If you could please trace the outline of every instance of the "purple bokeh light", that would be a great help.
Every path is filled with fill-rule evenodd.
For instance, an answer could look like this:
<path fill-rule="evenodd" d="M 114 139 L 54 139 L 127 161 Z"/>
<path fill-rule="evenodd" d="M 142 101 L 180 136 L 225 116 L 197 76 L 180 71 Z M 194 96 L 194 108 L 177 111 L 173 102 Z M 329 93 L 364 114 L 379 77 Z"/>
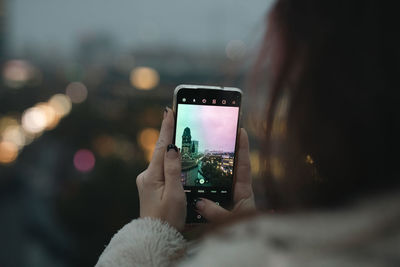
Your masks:
<path fill-rule="evenodd" d="M 76 169 L 81 172 L 88 172 L 92 170 L 94 168 L 95 164 L 95 157 L 93 153 L 90 150 L 86 149 L 79 149 L 74 155 L 73 162 Z"/>

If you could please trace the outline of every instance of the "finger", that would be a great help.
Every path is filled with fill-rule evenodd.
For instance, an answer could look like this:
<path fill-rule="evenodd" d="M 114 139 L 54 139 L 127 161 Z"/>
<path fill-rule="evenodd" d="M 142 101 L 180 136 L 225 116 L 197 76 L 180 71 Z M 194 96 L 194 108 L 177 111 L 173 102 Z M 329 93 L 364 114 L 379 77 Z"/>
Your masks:
<path fill-rule="evenodd" d="M 168 144 L 172 143 L 173 132 L 174 128 L 174 121 L 173 112 L 170 108 L 166 108 L 166 112 L 162 123 L 160 132 L 159 137 L 157 142 L 148 168 L 148 172 L 152 174 L 160 174 L 158 175 L 148 175 L 149 179 L 163 179 L 162 175 L 163 171 L 164 155 Z"/>
<path fill-rule="evenodd" d="M 144 171 L 138 175 L 136 179 L 136 183 L 138 191 L 138 192 L 140 195 L 143 189 L 143 182 L 145 178 L 146 172 L 146 170 Z"/>
<path fill-rule="evenodd" d="M 181 174 L 181 162 L 179 153 L 178 149 L 174 144 L 170 144 L 169 146 L 168 144 L 167 150 L 164 157 L 164 167 L 165 185 L 165 189 L 167 193 L 172 192 L 177 192 L 176 190 L 182 189 L 182 185 L 180 180 Z"/>
<path fill-rule="evenodd" d="M 214 202 L 210 200 L 202 198 L 196 202 L 196 211 L 206 219 L 211 222 L 214 222 L 223 220 L 227 218 L 227 217 L 232 213 L 218 205 Z"/>
<path fill-rule="evenodd" d="M 238 156 L 234 189 L 234 199 L 235 203 L 244 198 L 249 198 L 252 194 L 252 186 L 251 169 L 249 147 L 249 142 L 247 133 L 244 128 L 241 128 L 239 139 L 239 143 Z"/>

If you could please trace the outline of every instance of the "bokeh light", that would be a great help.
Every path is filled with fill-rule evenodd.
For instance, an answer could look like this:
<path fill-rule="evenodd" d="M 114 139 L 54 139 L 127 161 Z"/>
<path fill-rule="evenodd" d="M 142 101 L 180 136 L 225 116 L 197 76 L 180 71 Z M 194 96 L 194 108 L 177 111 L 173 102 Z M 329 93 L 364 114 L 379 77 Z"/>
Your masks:
<path fill-rule="evenodd" d="M 225 50 L 228 58 L 235 61 L 235 60 L 239 60 L 243 58 L 246 53 L 246 47 L 244 42 L 240 40 L 231 40 L 227 45 Z"/>
<path fill-rule="evenodd" d="M 312 157 L 310 156 L 312 155 L 306 155 L 306 160 L 305 160 L 307 164 L 311 164 L 310 165 L 314 164 L 314 161 Z"/>
<path fill-rule="evenodd" d="M 18 125 L 18 121 L 13 117 L 9 116 L 5 116 L 0 119 L 0 133 L 1 133 L 7 128 L 10 126 L 14 126 Z"/>
<path fill-rule="evenodd" d="M 71 103 L 68 96 L 59 94 L 52 97 L 48 103 L 44 102 L 39 103 L 32 107 L 25 110 L 20 119 L 21 121 L 21 125 L 18 118 L 11 116 L 7 116 L 0 118 L 0 141 L 2 142 L 1 163 L 8 163 L 14 161 L 18 155 L 18 152 L 25 146 L 29 144 L 36 138 L 40 136 L 44 130 L 48 130 L 56 127 L 62 115 L 69 113 L 71 108 Z"/>
<path fill-rule="evenodd" d="M 159 76 L 158 72 L 154 69 L 149 67 L 137 67 L 132 70 L 130 74 L 130 79 L 131 85 L 141 90 L 148 90 L 152 89 L 158 85 L 159 81 Z"/>
<path fill-rule="evenodd" d="M 2 141 L 6 141 L 14 144 L 20 149 L 25 145 L 25 141 L 26 139 L 24 133 L 24 131 L 22 127 L 18 125 L 13 125 L 9 126 L 3 131 L 1 135 L 1 139 Z"/>
<path fill-rule="evenodd" d="M 135 156 L 135 152 L 136 152 L 134 144 L 127 138 L 123 136 L 119 136 L 113 137 L 106 134 L 102 134 L 104 135 L 100 135 L 93 139 L 92 143 L 93 145 L 94 151 L 102 157 L 106 157 L 113 156 L 117 157 L 127 162 L 129 162 L 133 160 Z"/>
<path fill-rule="evenodd" d="M 141 146 L 145 153 L 146 158 L 148 162 L 150 161 L 157 141 L 159 136 L 159 132 L 157 129 L 151 128 L 145 128 L 139 133 L 138 138 L 138 142 L 140 146 Z"/>
<path fill-rule="evenodd" d="M 71 102 L 76 104 L 84 102 L 86 100 L 88 93 L 87 87 L 82 83 L 80 82 L 73 82 L 69 84 L 66 89 L 66 94 L 71 100 Z"/>
<path fill-rule="evenodd" d="M 46 127 L 47 125 L 47 121 L 45 112 L 41 109 L 37 107 L 27 109 L 23 114 L 22 117 L 22 125 L 24 130 L 30 133 L 35 134 L 42 132 Z"/>
<path fill-rule="evenodd" d="M 74 155 L 73 162 L 76 169 L 81 172 L 88 172 L 92 170 L 94 168 L 95 164 L 95 157 L 93 153 L 90 150 L 86 149 L 79 149 Z"/>
<path fill-rule="evenodd" d="M 38 103 L 38 104 L 34 106 L 36 107 L 42 111 L 45 116 L 46 122 L 46 124 L 45 129 L 50 130 L 48 129 L 52 129 L 56 127 L 60 119 L 60 117 L 56 112 L 56 111 L 53 106 L 52 106 L 47 103 Z"/>
<path fill-rule="evenodd" d="M 55 110 L 56 114 L 62 117 L 66 116 L 71 111 L 72 105 L 70 98 L 66 95 L 62 94 L 57 94 L 50 98 L 50 99 L 48 103 Z"/>
<path fill-rule="evenodd" d="M 14 162 L 18 155 L 18 149 L 17 145 L 11 142 L 5 141 L 1 141 L 0 144 L 0 164 L 8 164 Z"/>
<path fill-rule="evenodd" d="M 114 153 L 116 147 L 116 143 L 113 137 L 106 135 L 99 135 L 101 136 L 97 136 L 93 141 L 93 146 L 95 150 L 95 152 L 99 154 L 101 157 L 105 157 L 110 156 Z"/>
<path fill-rule="evenodd" d="M 160 132 L 156 129 L 152 128 L 144 128 L 139 134 L 139 140 L 138 140 L 141 147 L 145 149 L 153 149 L 158 139 L 159 133 Z"/>
<path fill-rule="evenodd" d="M 274 178 L 278 180 L 283 178 L 285 174 L 285 170 L 281 161 L 278 157 L 272 157 L 271 160 L 270 165 L 272 174 Z"/>
<path fill-rule="evenodd" d="M 260 161 L 259 152 L 255 150 L 253 151 L 251 151 L 250 154 L 251 172 L 253 176 L 254 177 L 258 177 L 260 169 Z"/>
<path fill-rule="evenodd" d="M 36 78 L 35 76 L 40 76 L 39 71 L 32 65 L 28 62 L 24 60 L 11 60 L 6 62 L 3 69 L 3 79 L 6 85 L 12 88 L 18 88 L 22 87 L 27 83 L 32 80 Z"/>

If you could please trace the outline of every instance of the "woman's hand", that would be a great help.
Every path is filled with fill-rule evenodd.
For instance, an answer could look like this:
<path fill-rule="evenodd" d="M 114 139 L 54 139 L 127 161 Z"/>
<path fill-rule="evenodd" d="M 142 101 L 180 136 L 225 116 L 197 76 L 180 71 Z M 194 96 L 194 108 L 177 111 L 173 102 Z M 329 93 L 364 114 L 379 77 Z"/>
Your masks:
<path fill-rule="evenodd" d="M 252 188 L 251 170 L 249 152 L 249 145 L 248 136 L 245 130 L 242 128 L 240 132 L 239 141 L 238 159 L 236 169 L 236 178 L 234 186 L 234 207 L 232 211 L 228 211 L 210 200 L 202 198 L 196 202 L 196 209 L 198 213 L 211 222 L 223 220 L 233 213 L 255 210 L 254 196 Z"/>
<path fill-rule="evenodd" d="M 181 232 L 184 228 L 186 216 L 186 197 L 180 180 L 181 172 L 181 163 L 180 154 L 176 146 L 172 144 L 174 128 L 174 118 L 172 109 L 166 108 L 160 132 L 159 138 L 157 143 L 150 163 L 147 169 L 137 176 L 136 181 L 139 193 L 140 207 L 140 217 L 147 217 L 156 218 L 165 221 Z"/>

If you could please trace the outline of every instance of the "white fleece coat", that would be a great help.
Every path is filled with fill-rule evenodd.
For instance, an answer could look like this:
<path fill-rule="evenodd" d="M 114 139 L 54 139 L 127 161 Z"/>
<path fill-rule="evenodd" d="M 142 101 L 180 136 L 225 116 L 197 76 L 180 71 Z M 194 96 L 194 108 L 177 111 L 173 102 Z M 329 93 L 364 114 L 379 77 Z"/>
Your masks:
<path fill-rule="evenodd" d="M 341 267 L 360 266 L 364 267 L 377 266 L 400 266 L 400 194 L 372 201 L 343 210 L 337 211 L 290 215 L 260 216 L 240 223 L 219 231 L 194 244 L 187 244 L 182 235 L 166 223 L 158 220 L 147 218 L 134 220 L 122 228 L 112 239 L 100 257 L 96 266 L 100 267 L 149 266 L 227 266 L 231 267 L 240 266 L 272 266 L 277 267 L 306 266 Z"/>

